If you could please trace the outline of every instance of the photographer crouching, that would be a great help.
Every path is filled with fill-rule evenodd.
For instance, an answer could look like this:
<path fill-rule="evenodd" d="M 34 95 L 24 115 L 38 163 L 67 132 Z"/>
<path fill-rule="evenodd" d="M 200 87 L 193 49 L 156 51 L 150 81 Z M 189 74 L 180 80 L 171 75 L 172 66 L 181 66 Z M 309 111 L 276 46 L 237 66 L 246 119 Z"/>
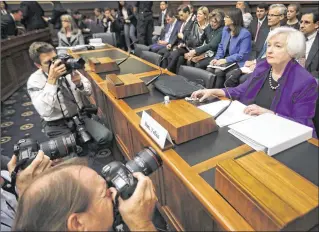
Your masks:
<path fill-rule="evenodd" d="M 85 108 L 83 103 L 81 97 L 91 95 L 92 90 L 90 81 L 80 73 L 77 69 L 83 69 L 85 61 L 82 59 L 75 59 L 67 55 L 57 56 L 53 46 L 44 42 L 34 42 L 29 49 L 29 54 L 38 70 L 31 75 L 27 83 L 27 89 L 33 104 L 42 119 L 42 126 L 47 137 L 54 138 L 76 132 L 82 145 L 90 141 L 92 136 L 98 147 L 109 146 L 113 137 L 112 133 L 96 119 L 97 117 L 94 112 L 87 110 L 82 110 Z"/>
<path fill-rule="evenodd" d="M 106 231 L 111 230 L 116 216 L 113 203 L 118 195 L 118 208 L 123 220 L 131 231 L 154 231 L 156 230 L 152 222 L 152 217 L 156 200 L 153 184 L 149 177 L 144 176 L 141 172 L 136 172 L 132 174 L 136 182 L 136 189 L 128 199 L 124 200 L 118 188 L 110 187 L 106 181 L 93 170 L 87 167 L 82 158 L 72 158 L 46 171 L 38 177 L 26 188 L 19 201 L 15 221 L 13 228 L 14 231 Z M 120 167 L 122 171 L 124 166 L 116 163 L 104 168 L 106 175 L 110 175 L 109 171 L 118 173 Z M 51 191 L 55 189 L 59 191 Z"/>

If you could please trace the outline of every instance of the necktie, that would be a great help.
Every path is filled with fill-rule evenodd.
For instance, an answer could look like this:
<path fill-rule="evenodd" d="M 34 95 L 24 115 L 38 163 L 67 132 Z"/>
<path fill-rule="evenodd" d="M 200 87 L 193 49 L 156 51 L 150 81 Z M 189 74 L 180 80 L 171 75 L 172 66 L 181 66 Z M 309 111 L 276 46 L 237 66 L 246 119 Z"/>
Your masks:
<path fill-rule="evenodd" d="M 60 81 L 59 86 L 61 94 L 63 97 L 64 108 L 63 105 L 61 105 L 63 112 L 65 116 L 70 117 L 74 116 L 77 112 L 77 106 L 75 102 L 74 97 L 67 87 L 66 88 L 66 84 L 64 81 L 68 81 L 65 79 L 64 80 L 63 82 L 60 78 L 59 83 Z"/>
<path fill-rule="evenodd" d="M 165 15 L 163 11 L 162 14 L 161 26 L 164 26 L 164 21 Z"/>
<path fill-rule="evenodd" d="M 258 35 L 261 25 L 262 24 L 258 21 L 256 33 L 254 41 L 256 42 Z"/>
<path fill-rule="evenodd" d="M 267 49 L 267 42 L 265 42 L 262 50 L 257 58 L 257 60 L 261 59 L 261 57 L 262 59 L 265 54 Z"/>
<path fill-rule="evenodd" d="M 96 23 L 97 21 L 97 26 L 99 23 L 99 19 L 98 17 Z"/>

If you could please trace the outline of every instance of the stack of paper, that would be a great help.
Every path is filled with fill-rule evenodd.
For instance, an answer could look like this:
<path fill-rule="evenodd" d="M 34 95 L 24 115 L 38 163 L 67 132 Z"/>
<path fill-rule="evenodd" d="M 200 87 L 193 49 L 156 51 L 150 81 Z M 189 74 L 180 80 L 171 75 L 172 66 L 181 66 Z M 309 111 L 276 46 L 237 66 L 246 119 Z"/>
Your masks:
<path fill-rule="evenodd" d="M 271 156 L 296 145 L 305 141 L 312 137 L 313 129 L 304 125 L 298 123 L 273 114 L 267 113 L 250 119 L 245 121 L 240 122 L 228 127 L 230 128 L 229 132 L 253 148 L 258 151 L 263 151 Z"/>
<path fill-rule="evenodd" d="M 248 115 L 244 113 L 244 110 L 247 106 L 236 100 L 231 103 L 230 107 L 219 116 L 216 120 L 217 126 L 222 127 L 227 126 L 238 122 L 252 118 L 253 116 Z M 215 117 L 217 114 L 219 112 L 228 105 L 230 101 L 228 100 L 222 100 L 220 101 L 219 101 L 204 105 L 198 107 L 198 108 Z"/>

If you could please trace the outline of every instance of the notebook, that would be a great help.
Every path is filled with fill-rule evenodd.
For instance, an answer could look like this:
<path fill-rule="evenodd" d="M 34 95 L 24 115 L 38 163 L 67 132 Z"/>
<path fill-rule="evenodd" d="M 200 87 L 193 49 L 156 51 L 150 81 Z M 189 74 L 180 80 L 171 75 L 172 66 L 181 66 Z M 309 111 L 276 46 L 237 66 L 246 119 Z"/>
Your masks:
<path fill-rule="evenodd" d="M 247 144 L 257 151 L 263 151 L 271 156 L 312 138 L 313 129 L 312 128 L 290 120 L 270 113 L 266 113 L 250 119 L 245 121 L 240 122 L 229 126 L 230 129 L 229 132 L 239 139 Z"/>
<path fill-rule="evenodd" d="M 236 100 L 232 102 L 228 109 L 219 116 L 216 120 L 217 126 L 222 127 L 227 126 L 238 122 L 252 118 L 253 116 L 248 115 L 244 113 L 244 110 L 247 106 Z M 198 108 L 215 117 L 222 109 L 228 105 L 230 101 L 228 100 L 222 100 L 220 101 L 219 101 L 199 106 Z"/>
<path fill-rule="evenodd" d="M 236 63 L 234 62 L 232 63 L 227 63 L 220 65 L 209 65 L 206 67 L 211 68 L 215 68 L 219 69 L 223 71 L 235 65 Z"/>

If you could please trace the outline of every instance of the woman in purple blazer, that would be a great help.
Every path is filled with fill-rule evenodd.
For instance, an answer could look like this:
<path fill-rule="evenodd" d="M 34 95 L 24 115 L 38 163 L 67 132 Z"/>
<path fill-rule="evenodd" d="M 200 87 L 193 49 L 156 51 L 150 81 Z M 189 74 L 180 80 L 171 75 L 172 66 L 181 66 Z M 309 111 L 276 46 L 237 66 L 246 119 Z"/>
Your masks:
<path fill-rule="evenodd" d="M 222 89 L 210 89 L 200 90 L 193 93 L 191 97 L 198 98 L 202 101 L 210 96 L 229 97 L 236 99 L 245 104 L 248 105 L 244 112 L 251 115 L 260 115 L 264 113 L 273 113 L 308 126 L 314 128 L 313 121 L 315 113 L 316 101 L 318 97 L 318 85 L 315 78 L 295 60 L 304 56 L 305 50 L 305 39 L 302 33 L 292 28 L 284 27 L 279 27 L 270 32 L 267 39 L 267 45 L 266 60 L 260 61 L 248 80 L 242 84 L 234 88 Z M 316 137 L 315 129 L 312 136 Z"/>
<path fill-rule="evenodd" d="M 222 38 L 215 56 L 213 60 L 210 63 L 210 65 L 222 65 L 226 63 L 231 63 L 236 62 L 236 65 L 231 67 L 224 71 L 217 69 L 207 68 L 207 71 L 213 72 L 216 76 L 215 84 L 215 88 L 223 88 L 225 80 L 225 75 L 227 79 L 228 77 L 227 73 L 232 70 L 243 66 L 248 59 L 251 51 L 251 35 L 249 31 L 243 27 L 243 22 L 242 11 L 239 9 L 230 9 L 225 15 L 224 20 L 225 22 L 225 26 L 222 33 Z"/>

